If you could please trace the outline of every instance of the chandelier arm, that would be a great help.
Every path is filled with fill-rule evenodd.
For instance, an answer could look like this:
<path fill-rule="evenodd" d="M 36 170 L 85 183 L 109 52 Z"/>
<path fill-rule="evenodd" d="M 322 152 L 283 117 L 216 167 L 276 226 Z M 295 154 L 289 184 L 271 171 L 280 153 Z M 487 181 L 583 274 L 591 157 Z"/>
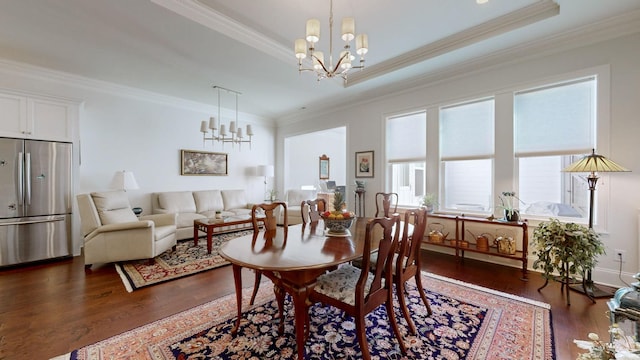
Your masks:
<path fill-rule="evenodd" d="M 349 56 L 349 52 L 345 52 L 345 53 L 338 61 L 336 65 L 333 70 L 333 73 L 337 73 L 337 71 L 340 65 L 344 59 L 348 56 Z"/>
<path fill-rule="evenodd" d="M 319 58 L 314 55 L 311 56 L 317 60 L 317 61 L 321 66 L 325 72 L 329 73 L 329 71 L 325 66 L 325 65 L 322 61 L 321 62 Z"/>

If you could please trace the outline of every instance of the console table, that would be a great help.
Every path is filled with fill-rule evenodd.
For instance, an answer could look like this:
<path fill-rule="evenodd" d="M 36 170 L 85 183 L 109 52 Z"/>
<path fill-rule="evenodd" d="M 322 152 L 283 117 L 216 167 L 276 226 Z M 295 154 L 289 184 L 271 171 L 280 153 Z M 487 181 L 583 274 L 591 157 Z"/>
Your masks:
<path fill-rule="evenodd" d="M 461 215 L 428 214 L 427 227 L 425 234 L 424 243 L 432 245 L 455 249 L 455 256 L 460 261 L 464 261 L 464 256 L 466 251 L 520 261 L 522 264 L 522 280 L 527 282 L 528 278 L 527 264 L 528 266 L 528 226 L 526 221 L 511 222 L 500 220 L 492 220 L 484 218 L 472 217 L 468 217 Z M 500 252 L 494 243 L 497 236 L 502 233 L 512 236 L 516 243 L 516 250 L 514 254 Z M 443 229 L 447 229 L 445 232 L 446 238 L 440 242 L 431 241 L 429 234 L 433 229 L 433 224 L 441 224 Z M 472 235 L 482 235 L 480 234 L 493 237 L 489 241 L 489 248 L 477 247 L 476 238 Z M 511 231 L 514 234 L 506 234 Z"/>

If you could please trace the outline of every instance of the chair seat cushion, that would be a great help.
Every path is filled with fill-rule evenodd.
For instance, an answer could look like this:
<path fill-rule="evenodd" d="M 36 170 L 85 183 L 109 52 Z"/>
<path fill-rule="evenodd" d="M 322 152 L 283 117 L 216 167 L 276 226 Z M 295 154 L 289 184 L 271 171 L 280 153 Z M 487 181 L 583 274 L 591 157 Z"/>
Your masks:
<path fill-rule="evenodd" d="M 355 305 L 355 291 L 356 285 L 362 270 L 349 264 L 346 264 L 331 272 L 319 276 L 314 289 L 316 292 L 343 302 L 353 306 Z M 374 275 L 368 272 L 368 278 L 365 285 L 364 293 L 365 297 L 368 295 Z"/>
<path fill-rule="evenodd" d="M 372 253 L 370 257 L 370 266 L 371 270 L 374 270 L 376 266 L 378 258 L 378 253 L 377 251 L 373 253 Z M 395 253 L 392 262 L 392 273 L 394 274 L 396 273 L 398 253 Z M 353 261 L 352 260 L 352 265 L 358 268 L 362 268 L 362 258 L 359 258 Z M 403 267 L 407 266 L 408 257 L 405 256 L 403 262 Z"/>

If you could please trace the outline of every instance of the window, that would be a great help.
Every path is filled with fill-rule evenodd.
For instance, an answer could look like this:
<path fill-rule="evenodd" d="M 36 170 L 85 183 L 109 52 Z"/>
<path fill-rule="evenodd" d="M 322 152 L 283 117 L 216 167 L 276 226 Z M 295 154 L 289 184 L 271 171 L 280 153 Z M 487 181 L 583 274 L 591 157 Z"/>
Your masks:
<path fill-rule="evenodd" d="M 532 215 L 584 218 L 588 216 L 588 204 L 586 174 L 565 173 L 561 170 L 582 156 L 580 154 L 588 154 L 595 146 L 596 102 L 596 80 L 592 77 L 540 88 L 517 92 L 514 97 L 515 144 L 515 155 L 518 161 L 519 196 L 521 200 L 521 212 Z"/>
<path fill-rule="evenodd" d="M 440 149 L 442 190 L 443 200 L 441 204 L 444 209 L 487 212 L 491 207 L 493 174 L 494 134 L 494 99 L 485 99 L 474 102 L 451 106 L 440 109 Z"/>
<path fill-rule="evenodd" d="M 388 169 L 387 173 L 390 192 L 397 192 L 399 196 L 398 205 L 403 206 L 419 206 L 421 197 L 425 194 L 426 178 L 425 160 L 426 156 L 426 111 L 387 118 L 386 124 L 386 156 Z"/>

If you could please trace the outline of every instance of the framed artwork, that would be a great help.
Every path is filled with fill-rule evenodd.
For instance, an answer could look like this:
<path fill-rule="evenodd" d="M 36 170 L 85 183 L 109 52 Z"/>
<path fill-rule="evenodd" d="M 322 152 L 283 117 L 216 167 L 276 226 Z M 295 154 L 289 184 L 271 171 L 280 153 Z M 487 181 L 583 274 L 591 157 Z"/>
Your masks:
<path fill-rule="evenodd" d="M 189 150 L 181 149 L 181 175 L 213 175 L 224 176 L 228 175 L 228 155 L 225 153 L 207 152 L 203 151 Z"/>
<path fill-rule="evenodd" d="M 361 152 L 355 152 L 355 178 L 370 178 L 374 177 L 374 151 L 365 151 Z"/>
<path fill-rule="evenodd" d="M 329 158 L 324 153 L 323 155 L 319 157 L 319 179 L 323 180 L 324 179 L 329 179 L 330 172 L 329 171 L 330 167 Z"/>

